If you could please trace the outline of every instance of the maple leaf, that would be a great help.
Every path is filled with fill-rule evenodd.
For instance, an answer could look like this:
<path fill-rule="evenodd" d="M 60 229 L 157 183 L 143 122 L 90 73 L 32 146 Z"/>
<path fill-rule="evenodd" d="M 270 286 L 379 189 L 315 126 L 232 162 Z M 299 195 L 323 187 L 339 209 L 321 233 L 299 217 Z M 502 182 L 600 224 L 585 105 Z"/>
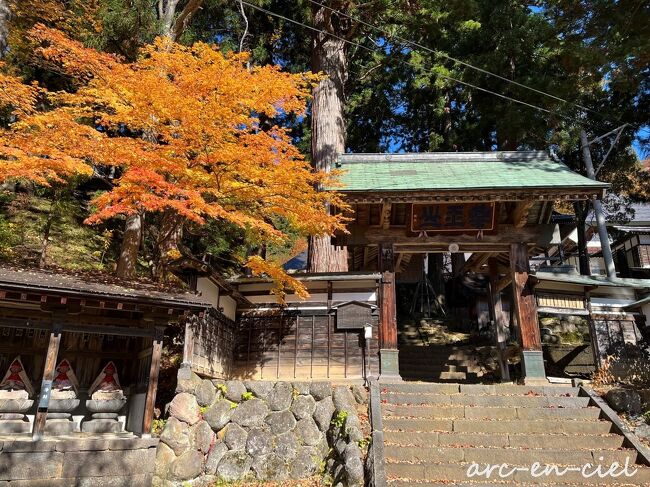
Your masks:
<path fill-rule="evenodd" d="M 315 173 L 294 144 L 287 128 L 259 123 L 262 116 L 268 121 L 281 114 L 301 115 L 320 76 L 309 73 L 287 73 L 277 66 L 247 67 L 248 53 L 224 55 L 214 46 L 198 42 L 191 46 L 181 46 L 161 37 L 144 48 L 138 61 L 129 63 L 120 58 L 87 48 L 60 32 L 37 24 L 31 32 L 36 62 L 72 78 L 76 87 L 68 91 L 55 93 L 22 84 L 20 80 L 8 76 L 0 77 L 0 90 L 6 85 L 6 98 L 0 93 L 0 103 L 10 104 L 19 113 L 16 121 L 0 135 L 0 182 L 9 179 L 25 179 L 44 186 L 80 175 L 90 176 L 95 166 L 112 166 L 120 169 L 111 189 L 93 198 L 94 212 L 85 222 L 92 225 L 112 218 L 151 213 L 170 215 L 177 221 L 202 225 L 209 220 L 224 220 L 240 227 L 257 242 L 283 244 L 289 240 L 288 230 L 303 237 L 344 231 L 346 205 L 338 193 L 317 191 L 323 184 L 334 185 L 337 174 Z M 298 296 L 308 297 L 305 287 L 285 273 L 279 264 L 255 256 L 244 263 L 256 274 L 269 276 L 277 284 L 273 291 L 282 299 L 287 289 L 294 289 Z M 36 96 L 48 99 L 48 111 L 36 111 Z M 286 224 L 281 231 L 274 223 L 280 219 Z M 341 209 L 337 214 L 330 214 L 328 207 Z"/>

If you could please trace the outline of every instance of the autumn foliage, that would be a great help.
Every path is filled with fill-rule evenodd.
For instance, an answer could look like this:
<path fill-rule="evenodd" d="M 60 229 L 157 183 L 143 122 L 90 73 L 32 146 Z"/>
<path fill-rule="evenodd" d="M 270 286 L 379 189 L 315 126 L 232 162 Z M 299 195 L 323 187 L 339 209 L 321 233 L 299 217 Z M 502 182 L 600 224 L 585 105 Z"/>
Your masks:
<path fill-rule="evenodd" d="M 203 224 L 209 219 L 220 219 L 241 226 L 264 242 L 282 242 L 287 236 L 272 223 L 279 217 L 300 235 L 326 234 L 343 227 L 340 218 L 325 211 L 326 203 L 346 207 L 336 194 L 319 192 L 314 189 L 336 176 L 312 171 L 284 128 L 268 122 L 283 114 L 302 114 L 317 76 L 309 73 L 290 74 L 275 66 L 246 68 L 247 53 L 225 56 L 214 47 L 200 42 L 188 48 L 161 38 L 144 48 L 139 59 L 132 64 L 85 47 L 57 31 L 38 25 L 30 33 L 38 47 L 34 55 L 43 65 L 68 76 L 74 89 L 54 93 L 0 73 L 0 108 L 13 111 L 12 123 L 0 133 L 0 181 L 16 178 L 42 185 L 58 184 L 78 175 L 90 175 L 97 166 L 117 166 L 119 175 L 112 189 L 98 195 L 92 202 L 95 211 L 86 222 L 92 224 L 137 213 L 173 213 L 179 220 Z M 305 291 L 273 264 L 256 258 L 247 263 L 255 272 L 268 274 L 282 284 Z"/>

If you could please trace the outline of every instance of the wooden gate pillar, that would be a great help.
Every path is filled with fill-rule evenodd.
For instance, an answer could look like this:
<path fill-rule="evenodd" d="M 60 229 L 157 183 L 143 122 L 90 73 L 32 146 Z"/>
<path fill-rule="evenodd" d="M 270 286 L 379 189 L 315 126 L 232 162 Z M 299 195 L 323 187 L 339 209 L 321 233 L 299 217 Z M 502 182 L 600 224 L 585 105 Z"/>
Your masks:
<path fill-rule="evenodd" d="M 152 345 L 152 351 L 150 368 L 148 380 L 148 387 L 146 395 L 144 412 L 143 417 L 143 426 L 142 431 L 143 435 L 149 435 L 153 421 L 155 402 L 156 397 L 161 356 L 164 331 L 164 327 L 156 327 Z"/>
<path fill-rule="evenodd" d="M 399 368 L 397 338 L 396 299 L 394 264 L 393 251 L 392 246 L 382 246 L 380 249 L 380 267 L 382 271 L 382 277 L 379 296 L 380 304 L 380 380 L 389 381 L 401 380 L 399 373 Z"/>
<path fill-rule="evenodd" d="M 514 307 L 522 343 L 522 374 L 525 381 L 546 380 L 541 341 L 540 329 L 538 324 L 536 302 L 533 286 L 529 279 L 529 264 L 527 247 L 525 243 L 515 243 L 510 246 L 510 263 L 512 279 Z"/>
<path fill-rule="evenodd" d="M 37 410 L 35 417 L 32 433 L 33 440 L 40 440 L 44 435 L 48 410 L 50 401 L 52 383 L 54 379 L 56 363 L 61 339 L 62 327 L 60 323 L 55 322 L 50 334 L 44 369 L 38 401 Z"/>
<path fill-rule="evenodd" d="M 491 315 L 493 320 L 499 365 L 500 367 L 500 377 L 502 381 L 510 381 L 510 377 L 506 355 L 506 344 L 508 323 L 502 305 L 500 284 L 499 277 L 498 260 L 494 257 L 490 257 L 488 261 L 490 284 L 489 291 Z"/>

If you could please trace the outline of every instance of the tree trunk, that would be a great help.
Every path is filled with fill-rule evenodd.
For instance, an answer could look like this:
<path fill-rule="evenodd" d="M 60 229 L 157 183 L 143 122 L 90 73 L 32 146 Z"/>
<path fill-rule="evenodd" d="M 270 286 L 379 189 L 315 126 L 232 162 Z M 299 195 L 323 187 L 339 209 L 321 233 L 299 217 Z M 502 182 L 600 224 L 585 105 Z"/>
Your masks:
<path fill-rule="evenodd" d="M 39 262 L 39 268 L 45 268 L 47 261 L 47 252 L 49 244 L 52 225 L 55 217 L 56 207 L 56 200 L 57 198 L 55 194 L 50 204 L 50 210 L 47 216 L 43 232 L 43 236 L 41 246 L 41 250 Z"/>
<path fill-rule="evenodd" d="M 0 59 L 3 58 L 7 50 L 8 44 L 9 26 L 9 22 L 11 15 L 7 0 L 0 0 Z"/>
<path fill-rule="evenodd" d="M 142 215 L 138 214 L 134 214 L 129 216 L 126 221 L 119 259 L 117 264 L 116 275 L 122 278 L 131 278 L 135 276 L 138 255 L 142 238 Z"/>
<path fill-rule="evenodd" d="M 315 32 L 312 41 L 312 72 L 324 72 L 328 77 L 321 81 L 314 91 L 312 105 L 312 163 L 315 170 L 329 172 L 336 161 L 338 155 L 345 151 L 344 88 L 347 76 L 347 55 L 345 41 L 320 32 Z M 310 239 L 307 267 L 309 272 L 344 272 L 348 271 L 347 247 L 333 247 L 330 236 L 315 236 Z M 340 37 L 344 35 L 338 22 L 334 25 L 331 11 L 314 5 L 312 9 L 313 23 L 316 29 L 334 34 Z"/>
<path fill-rule="evenodd" d="M 185 29 L 193 16 L 202 6 L 204 0 L 188 0 L 182 10 L 176 16 L 179 0 L 158 0 L 158 17 L 161 22 L 161 34 L 169 38 L 175 42 Z"/>
<path fill-rule="evenodd" d="M 589 257 L 585 235 L 586 214 L 589 207 L 581 202 L 574 202 L 574 209 L 576 217 L 578 240 L 577 244 L 579 260 L 579 269 L 581 275 L 591 275 Z"/>
<path fill-rule="evenodd" d="M 160 235 L 157 244 L 158 248 L 157 257 L 153 271 L 153 276 L 155 280 L 162 280 L 167 276 L 171 263 L 179 258 L 181 254 L 179 247 L 182 238 L 183 224 L 183 218 L 171 211 L 164 213 L 160 228 Z"/>

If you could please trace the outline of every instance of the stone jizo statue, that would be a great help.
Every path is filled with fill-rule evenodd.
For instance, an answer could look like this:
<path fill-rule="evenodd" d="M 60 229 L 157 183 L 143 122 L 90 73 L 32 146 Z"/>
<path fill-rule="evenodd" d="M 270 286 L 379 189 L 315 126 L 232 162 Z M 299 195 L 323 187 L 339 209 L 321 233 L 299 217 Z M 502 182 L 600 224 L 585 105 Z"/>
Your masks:
<path fill-rule="evenodd" d="M 18 397 L 27 398 L 33 396 L 34 390 L 23 366 L 20 356 L 17 356 L 12 362 L 2 380 L 0 383 L 0 397 Z"/>
<path fill-rule="evenodd" d="M 76 398 L 78 389 L 78 381 L 69 361 L 67 359 L 63 359 L 56 368 L 56 375 L 52 384 L 52 398 L 58 398 L 62 399 L 67 398 Z"/>

